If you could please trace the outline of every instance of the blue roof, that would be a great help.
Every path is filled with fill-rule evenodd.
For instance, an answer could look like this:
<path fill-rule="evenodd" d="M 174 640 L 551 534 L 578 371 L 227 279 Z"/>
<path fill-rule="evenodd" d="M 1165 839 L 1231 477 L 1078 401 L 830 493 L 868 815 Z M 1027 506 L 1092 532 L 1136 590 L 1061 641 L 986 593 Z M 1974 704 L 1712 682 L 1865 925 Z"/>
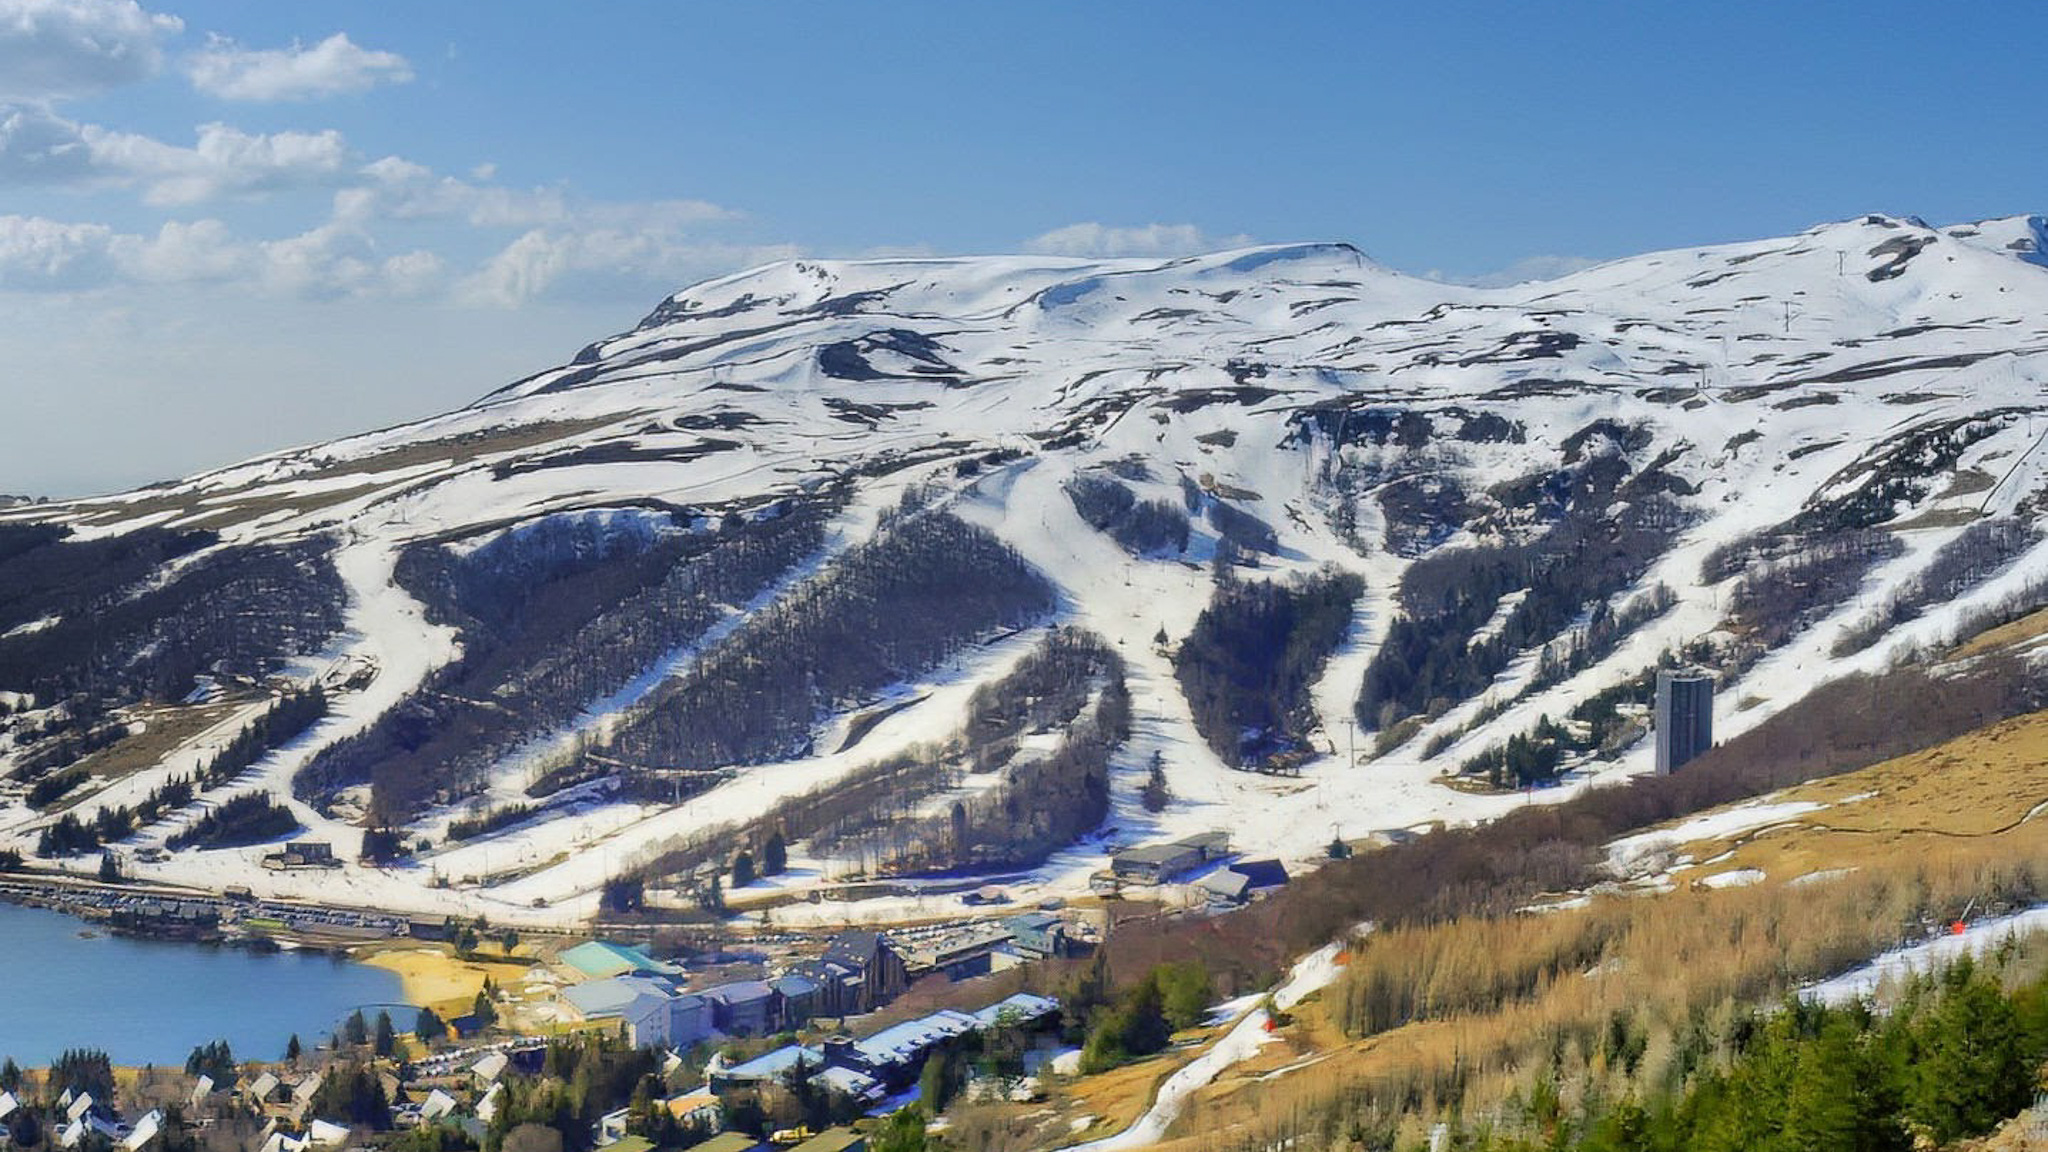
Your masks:
<path fill-rule="evenodd" d="M 1059 1003 L 1054 999 L 1027 993 L 1019 993 L 974 1012 L 972 1016 L 981 1027 L 992 1027 L 1001 1022 L 1001 1017 L 1007 1013 L 1014 1014 L 1021 1022 L 1030 1023 L 1059 1010 Z"/>
<path fill-rule="evenodd" d="M 700 994 L 706 999 L 720 1002 L 729 1005 L 766 999 L 774 995 L 774 990 L 767 982 L 756 980 L 746 980 L 726 983 L 702 990 Z"/>
<path fill-rule="evenodd" d="M 772 988 L 786 997 L 793 997 L 811 994 L 819 991 L 820 985 L 811 979 L 795 973 L 787 973 L 769 982 Z"/>
<path fill-rule="evenodd" d="M 824 1062 L 823 1053 L 817 1049 L 791 1045 L 767 1053 L 726 1070 L 722 1075 L 728 1078 L 741 1080 L 774 1079 L 797 1064 L 799 1060 L 811 1065 L 822 1066 Z"/>
<path fill-rule="evenodd" d="M 638 973 L 651 973 L 676 976 L 680 970 L 674 965 L 655 960 L 636 948 L 608 941 L 590 941 L 565 950 L 558 956 L 561 962 L 591 977 L 599 979 Z"/>
<path fill-rule="evenodd" d="M 951 1010 L 942 1010 L 931 1015 L 897 1024 L 858 1042 L 854 1047 L 870 1064 L 879 1065 L 914 1059 L 941 1041 L 977 1030 L 981 1026 L 974 1016 Z"/>
<path fill-rule="evenodd" d="M 665 982 L 650 978 L 629 976 L 590 981 L 564 990 L 561 996 L 587 1017 L 618 1015 L 649 1001 L 668 1002 L 672 996 L 672 988 Z"/>

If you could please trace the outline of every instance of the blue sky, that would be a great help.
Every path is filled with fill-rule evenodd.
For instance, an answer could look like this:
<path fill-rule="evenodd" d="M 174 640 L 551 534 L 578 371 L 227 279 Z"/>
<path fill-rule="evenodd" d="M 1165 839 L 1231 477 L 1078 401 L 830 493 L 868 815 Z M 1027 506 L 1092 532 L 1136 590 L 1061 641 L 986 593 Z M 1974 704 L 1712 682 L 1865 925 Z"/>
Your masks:
<path fill-rule="evenodd" d="M 0 0 L 0 403 L 0 491 L 62 494 L 114 488 L 454 406 L 633 322 L 664 293 L 700 277 L 783 256 L 1040 251 L 1161 254 L 1254 241 L 1349 239 L 1386 265 L 1419 274 L 1469 278 L 1546 271 L 1651 249 L 1769 236 L 1874 209 L 1947 221 L 2048 210 L 2048 144 L 2037 128 L 2048 90 L 2030 50 L 2035 8 L 1975 4 L 1958 16 L 1907 4 L 1434 3 L 1429 5 L 656 3 L 347 4 L 153 0 Z"/>

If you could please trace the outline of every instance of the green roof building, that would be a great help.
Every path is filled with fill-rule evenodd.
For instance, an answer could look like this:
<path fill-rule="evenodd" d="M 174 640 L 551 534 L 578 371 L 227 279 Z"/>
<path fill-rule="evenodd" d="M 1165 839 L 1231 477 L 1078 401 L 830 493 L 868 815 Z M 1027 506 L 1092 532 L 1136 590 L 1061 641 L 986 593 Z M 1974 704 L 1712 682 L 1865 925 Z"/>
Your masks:
<path fill-rule="evenodd" d="M 675 965 L 655 960 L 636 948 L 608 941 L 589 941 L 563 951 L 558 958 L 560 964 L 587 979 L 607 979 L 620 976 L 643 975 L 679 976 L 682 971 Z"/>

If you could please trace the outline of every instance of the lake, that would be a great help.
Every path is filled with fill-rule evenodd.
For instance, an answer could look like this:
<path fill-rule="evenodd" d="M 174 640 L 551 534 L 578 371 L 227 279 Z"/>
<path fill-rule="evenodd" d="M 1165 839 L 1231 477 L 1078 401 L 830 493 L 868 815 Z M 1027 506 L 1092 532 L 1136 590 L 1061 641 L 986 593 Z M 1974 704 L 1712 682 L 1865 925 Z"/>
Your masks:
<path fill-rule="evenodd" d="M 327 955 L 286 952 L 260 955 L 243 949 L 183 942 L 118 938 L 61 913 L 0 903 L 0 1057 L 11 1057 L 24 1066 L 45 1066 L 68 1047 L 105 1049 L 117 1065 L 182 1065 L 194 1046 L 225 1038 L 238 1059 L 277 1059 L 294 1032 L 308 1048 L 330 1035 L 357 1008 L 401 1004 L 401 984 L 395 973 Z M 411 1013 L 392 1008 L 392 1017 L 401 1029 L 409 1025 Z"/>

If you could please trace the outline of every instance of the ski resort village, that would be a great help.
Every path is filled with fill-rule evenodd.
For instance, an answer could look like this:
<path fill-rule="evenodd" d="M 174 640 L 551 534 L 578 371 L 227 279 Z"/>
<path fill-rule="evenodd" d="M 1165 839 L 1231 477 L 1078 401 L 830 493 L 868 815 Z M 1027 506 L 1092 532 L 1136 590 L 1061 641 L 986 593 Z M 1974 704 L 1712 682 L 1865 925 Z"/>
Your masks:
<path fill-rule="evenodd" d="M 2042 893 L 2048 892 L 2048 218 L 1941 225 L 1874 213 L 1751 242 L 1652 252 L 1506 288 L 1398 274 L 1343 243 L 1242 247 L 1202 256 L 789 259 L 676 291 L 635 325 L 448 413 L 120 493 L 0 507 L 0 950 L 29 971 L 79 965 L 63 996 L 0 988 L 0 1137 L 23 1149 L 481 1152 L 868 1152 L 1184 1149 L 1869 1148 L 2024 1147 L 2048 1050 Z M 1881 1120 L 1862 1143 L 1773 1143 L 1855 1092 Z"/>

